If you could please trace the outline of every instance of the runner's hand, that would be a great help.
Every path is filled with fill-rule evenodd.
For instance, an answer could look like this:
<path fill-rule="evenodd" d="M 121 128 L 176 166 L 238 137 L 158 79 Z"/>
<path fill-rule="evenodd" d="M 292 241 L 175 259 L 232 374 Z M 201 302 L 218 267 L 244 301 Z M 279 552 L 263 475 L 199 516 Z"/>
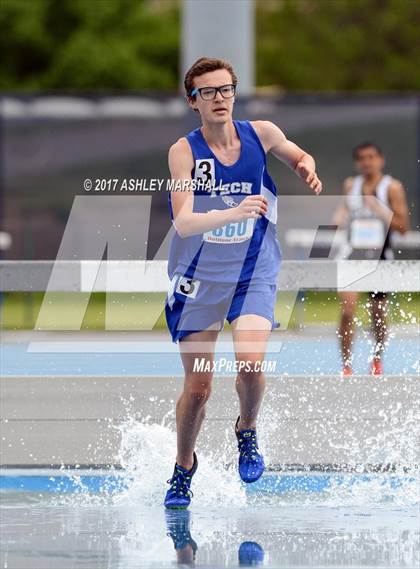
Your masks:
<path fill-rule="evenodd" d="M 310 169 L 307 165 L 302 162 L 299 162 L 296 167 L 296 171 L 299 176 L 315 193 L 317 196 L 322 190 L 322 183 L 319 179 L 315 171 Z"/>
<path fill-rule="evenodd" d="M 245 219 L 252 218 L 259 219 L 261 216 L 266 214 L 268 210 L 268 202 L 266 198 L 260 195 L 254 195 L 246 197 L 234 210 L 236 221 L 241 221 Z"/>

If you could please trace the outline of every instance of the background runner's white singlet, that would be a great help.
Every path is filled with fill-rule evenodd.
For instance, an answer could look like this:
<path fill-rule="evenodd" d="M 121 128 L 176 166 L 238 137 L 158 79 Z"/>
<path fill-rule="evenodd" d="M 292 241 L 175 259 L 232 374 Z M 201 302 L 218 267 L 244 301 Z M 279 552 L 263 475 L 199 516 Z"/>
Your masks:
<path fill-rule="evenodd" d="M 390 242 L 390 233 L 388 225 L 369 208 L 365 205 L 362 191 L 363 185 L 363 176 L 356 176 L 353 181 L 352 187 L 346 197 L 346 204 L 349 211 L 350 218 L 349 218 L 346 242 L 339 252 L 338 258 L 354 260 L 385 259 L 390 259 L 394 258 Z M 381 202 L 390 209 L 388 197 L 388 190 L 393 178 L 388 175 L 384 175 L 376 186 L 374 195 Z"/>

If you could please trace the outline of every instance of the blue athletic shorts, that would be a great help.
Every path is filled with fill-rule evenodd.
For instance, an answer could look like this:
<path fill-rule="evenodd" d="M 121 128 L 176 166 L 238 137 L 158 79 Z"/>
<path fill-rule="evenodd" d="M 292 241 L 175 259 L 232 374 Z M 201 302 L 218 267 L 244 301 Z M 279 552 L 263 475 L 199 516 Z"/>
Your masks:
<path fill-rule="evenodd" d="M 223 328 L 225 318 L 230 323 L 241 315 L 250 314 L 263 316 L 271 322 L 272 329 L 281 326 L 274 318 L 274 311 L 277 289 L 276 285 L 254 281 L 235 284 L 209 282 L 188 277 L 178 274 L 173 277 L 166 301 L 165 310 L 167 324 L 172 337 L 172 341 L 176 342 L 191 333 L 204 330 L 214 323 L 219 323 L 219 331 Z"/>

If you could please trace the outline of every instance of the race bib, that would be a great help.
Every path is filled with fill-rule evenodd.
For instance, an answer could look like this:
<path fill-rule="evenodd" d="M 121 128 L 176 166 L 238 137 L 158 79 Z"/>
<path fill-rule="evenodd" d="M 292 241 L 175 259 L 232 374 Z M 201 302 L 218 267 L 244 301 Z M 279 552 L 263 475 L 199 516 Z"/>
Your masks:
<path fill-rule="evenodd" d="M 176 293 L 184 295 L 195 299 L 199 288 L 201 283 L 202 282 L 196 279 L 192 279 L 185 277 L 180 277 L 176 287 Z"/>
<path fill-rule="evenodd" d="M 203 236 L 203 240 L 207 242 L 222 244 L 234 244 L 243 242 L 249 240 L 252 236 L 256 219 L 250 218 L 243 221 L 228 224 L 221 227 L 204 233 Z"/>
<path fill-rule="evenodd" d="M 383 247 L 385 240 L 384 226 L 381 220 L 377 219 L 357 219 L 352 221 L 350 231 L 350 238 L 351 244 L 354 249 L 374 249 Z"/>
<path fill-rule="evenodd" d="M 199 181 L 207 187 L 215 182 L 215 168 L 214 159 L 199 159 L 195 161 L 195 180 Z"/>

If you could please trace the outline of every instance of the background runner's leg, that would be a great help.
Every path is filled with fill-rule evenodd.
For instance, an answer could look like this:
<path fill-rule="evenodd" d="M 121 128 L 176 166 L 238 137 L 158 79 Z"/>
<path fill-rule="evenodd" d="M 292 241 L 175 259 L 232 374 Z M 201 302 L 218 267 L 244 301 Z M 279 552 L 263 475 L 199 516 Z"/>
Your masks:
<path fill-rule="evenodd" d="M 382 294 L 371 295 L 370 301 L 371 305 L 371 315 L 374 334 L 376 343 L 375 346 L 374 360 L 378 361 L 381 360 L 387 335 L 387 323 L 386 319 L 387 307 L 387 300 L 386 296 Z"/>
<path fill-rule="evenodd" d="M 339 336 L 341 344 L 342 357 L 344 365 L 351 365 L 352 351 L 354 335 L 354 318 L 357 308 L 357 304 L 359 293 L 357 292 L 343 292 L 339 294 L 341 309 L 341 318 L 339 330 Z"/>

